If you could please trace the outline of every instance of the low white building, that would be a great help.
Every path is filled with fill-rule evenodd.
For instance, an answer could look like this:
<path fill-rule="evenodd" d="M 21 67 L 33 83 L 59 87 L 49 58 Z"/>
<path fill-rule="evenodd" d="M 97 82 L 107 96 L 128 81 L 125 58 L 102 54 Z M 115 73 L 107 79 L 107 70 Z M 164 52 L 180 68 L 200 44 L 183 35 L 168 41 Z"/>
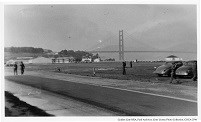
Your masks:
<path fill-rule="evenodd" d="M 33 57 L 17 57 L 16 59 L 12 59 L 7 61 L 5 65 L 8 66 L 12 66 L 16 63 L 18 63 L 18 64 L 22 62 L 25 64 L 31 64 L 33 59 Z"/>
<path fill-rule="evenodd" d="M 100 62 L 100 58 L 96 58 L 95 60 L 94 58 L 94 62 Z"/>
<path fill-rule="evenodd" d="M 52 63 L 52 58 L 39 57 L 35 58 L 31 57 L 19 57 L 17 58 L 15 59 L 17 60 L 10 60 L 6 62 L 6 66 L 11 66 L 15 64 L 16 63 L 20 64 L 18 63 L 23 62 L 25 64 L 32 64 L 47 63 Z"/>
<path fill-rule="evenodd" d="M 169 56 L 164 59 L 167 61 L 180 61 L 181 59 L 179 57 L 172 55 Z"/>
<path fill-rule="evenodd" d="M 5 65 L 8 66 L 13 66 L 15 64 L 15 60 L 10 60 L 8 61 L 7 61 Z"/>
<path fill-rule="evenodd" d="M 33 57 L 16 57 L 18 58 L 14 61 L 17 62 L 23 62 L 25 64 L 31 64 L 33 59 Z"/>
<path fill-rule="evenodd" d="M 76 60 L 72 57 L 57 57 L 59 58 L 54 58 L 52 59 L 52 63 L 70 63 L 75 61 Z"/>
<path fill-rule="evenodd" d="M 92 58 L 90 57 L 83 57 L 81 62 L 92 62 Z"/>
<path fill-rule="evenodd" d="M 41 63 L 52 63 L 52 59 L 50 58 L 41 57 L 37 57 L 37 58 L 32 59 L 32 63 L 34 64 Z"/>

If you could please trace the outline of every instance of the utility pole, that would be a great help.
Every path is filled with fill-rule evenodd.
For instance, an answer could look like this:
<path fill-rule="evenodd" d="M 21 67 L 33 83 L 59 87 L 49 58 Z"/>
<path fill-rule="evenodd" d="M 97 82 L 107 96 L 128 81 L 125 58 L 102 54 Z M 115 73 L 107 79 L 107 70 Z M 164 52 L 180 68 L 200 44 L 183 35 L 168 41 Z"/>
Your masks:
<path fill-rule="evenodd" d="M 124 41 L 123 36 L 123 30 L 119 30 L 119 59 L 120 61 L 124 61 L 124 42 L 123 39 Z"/>

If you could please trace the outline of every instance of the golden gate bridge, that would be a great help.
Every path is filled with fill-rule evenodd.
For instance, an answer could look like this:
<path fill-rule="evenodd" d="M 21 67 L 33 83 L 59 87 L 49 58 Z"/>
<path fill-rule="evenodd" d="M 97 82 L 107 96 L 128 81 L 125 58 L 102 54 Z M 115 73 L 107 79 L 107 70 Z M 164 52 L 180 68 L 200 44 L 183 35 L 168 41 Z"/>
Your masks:
<path fill-rule="evenodd" d="M 119 34 L 118 37 L 115 35 L 112 36 L 114 37 L 109 37 L 108 39 L 100 40 L 98 40 L 98 44 L 94 45 L 92 49 L 87 50 L 87 52 L 94 53 L 119 53 L 119 59 L 120 61 L 124 61 L 124 57 L 125 53 L 134 53 L 132 52 L 140 53 L 138 52 L 143 53 L 144 51 L 144 53 L 148 52 L 159 53 L 194 53 L 196 52 L 180 51 L 169 51 L 161 50 L 163 51 L 159 50 L 139 50 L 141 51 L 136 50 L 132 49 L 134 50 L 124 50 L 124 47 L 125 39 L 135 40 L 134 43 L 138 43 L 143 44 L 142 42 L 137 41 L 137 39 L 132 36 L 133 35 L 128 33 L 128 32 L 121 30 L 119 30 Z M 107 43 L 109 43 L 110 46 L 111 45 L 113 40 L 115 40 L 117 42 L 116 40 L 118 40 L 119 44 L 118 42 L 118 51 L 117 49 L 115 50 L 106 50 L 100 48 L 102 47 L 106 47 L 108 45 Z"/>

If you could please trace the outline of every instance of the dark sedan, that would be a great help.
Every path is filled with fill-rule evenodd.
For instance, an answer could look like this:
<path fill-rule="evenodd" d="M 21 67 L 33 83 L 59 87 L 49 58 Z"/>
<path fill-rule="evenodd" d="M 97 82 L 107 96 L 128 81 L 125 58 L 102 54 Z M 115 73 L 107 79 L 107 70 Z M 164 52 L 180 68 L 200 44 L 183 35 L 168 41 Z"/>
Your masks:
<path fill-rule="evenodd" d="M 158 75 L 159 76 L 170 76 L 171 72 L 171 68 L 174 63 L 178 63 L 177 68 L 183 65 L 182 61 L 168 61 L 170 62 L 166 62 L 162 65 L 157 68 L 153 73 Z"/>
<path fill-rule="evenodd" d="M 185 62 L 183 66 L 179 67 L 176 71 L 176 75 L 182 77 L 180 76 L 185 77 L 191 77 L 192 78 L 194 74 L 193 69 L 195 66 L 196 64 L 197 66 L 197 61 L 193 60 L 194 61 L 189 61 Z"/>

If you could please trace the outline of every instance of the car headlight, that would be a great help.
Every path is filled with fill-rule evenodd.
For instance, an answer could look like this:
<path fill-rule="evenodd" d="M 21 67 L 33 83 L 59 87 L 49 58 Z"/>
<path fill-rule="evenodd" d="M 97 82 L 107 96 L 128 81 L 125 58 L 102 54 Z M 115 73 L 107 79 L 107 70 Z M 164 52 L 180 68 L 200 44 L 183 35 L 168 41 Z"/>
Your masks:
<path fill-rule="evenodd" d="M 190 73 L 190 70 L 187 70 L 186 73 Z"/>

